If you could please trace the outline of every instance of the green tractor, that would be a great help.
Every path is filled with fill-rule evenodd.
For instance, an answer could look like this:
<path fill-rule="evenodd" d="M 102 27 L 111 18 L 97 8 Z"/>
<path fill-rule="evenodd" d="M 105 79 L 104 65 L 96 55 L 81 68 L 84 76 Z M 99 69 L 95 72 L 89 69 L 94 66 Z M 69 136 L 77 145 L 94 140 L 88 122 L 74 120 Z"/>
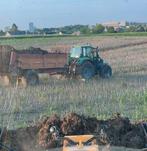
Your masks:
<path fill-rule="evenodd" d="M 87 80 L 92 78 L 96 75 L 99 74 L 100 77 L 105 78 L 110 78 L 112 75 L 112 70 L 110 66 L 107 63 L 106 64 L 102 58 L 101 59 L 98 53 L 99 51 L 98 47 L 96 48 L 90 45 L 84 45 L 82 46 L 76 46 L 72 47 L 68 58 L 68 72 L 70 75 L 81 76 L 82 78 Z"/>

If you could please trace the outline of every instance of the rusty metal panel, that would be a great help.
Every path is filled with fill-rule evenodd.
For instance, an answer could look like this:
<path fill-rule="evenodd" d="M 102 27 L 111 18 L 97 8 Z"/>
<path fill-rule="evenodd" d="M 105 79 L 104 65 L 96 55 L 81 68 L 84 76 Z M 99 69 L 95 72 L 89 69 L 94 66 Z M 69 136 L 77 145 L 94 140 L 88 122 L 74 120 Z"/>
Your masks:
<path fill-rule="evenodd" d="M 40 55 L 36 54 L 38 55 L 34 54 L 19 54 L 17 59 L 18 63 L 18 67 L 22 68 L 23 69 L 34 69 L 43 68 L 44 64 L 43 57 L 43 55 Z"/>
<path fill-rule="evenodd" d="M 64 67 L 65 63 L 66 65 L 67 58 L 67 54 L 61 53 L 60 54 L 56 53 L 49 53 L 51 54 L 44 55 L 44 63 L 46 68 L 57 68 Z"/>
<path fill-rule="evenodd" d="M 50 53 L 48 54 L 43 55 L 35 54 L 20 54 L 17 56 L 18 66 L 19 67 L 23 69 L 35 69 L 52 68 L 57 68 L 64 67 L 64 66 L 66 63 L 67 58 L 67 54 L 63 53 Z"/>
<path fill-rule="evenodd" d="M 9 71 L 9 65 L 10 61 L 11 51 L 15 50 L 14 49 L 13 47 L 6 45 L 0 45 L 0 72 L 3 73 L 8 73 Z"/>
<path fill-rule="evenodd" d="M 16 66 L 16 63 L 17 53 L 13 51 L 12 50 L 10 58 L 10 62 L 9 65 L 12 66 Z"/>

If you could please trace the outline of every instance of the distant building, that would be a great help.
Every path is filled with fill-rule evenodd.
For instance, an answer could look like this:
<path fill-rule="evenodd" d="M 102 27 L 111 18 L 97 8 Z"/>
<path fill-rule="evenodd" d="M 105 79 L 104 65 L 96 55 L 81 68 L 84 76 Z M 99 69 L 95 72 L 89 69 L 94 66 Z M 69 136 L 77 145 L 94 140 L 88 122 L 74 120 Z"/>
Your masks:
<path fill-rule="evenodd" d="M 6 32 L 5 37 L 10 37 L 13 36 L 9 33 L 11 32 Z"/>
<path fill-rule="evenodd" d="M 35 31 L 35 27 L 33 22 L 30 22 L 29 25 L 29 31 L 30 33 L 34 33 Z"/>
<path fill-rule="evenodd" d="M 82 33 L 79 31 L 77 31 L 71 34 L 74 35 L 78 36 Z"/>
<path fill-rule="evenodd" d="M 63 35 L 63 33 L 61 32 L 59 32 L 58 35 Z"/>
<path fill-rule="evenodd" d="M 109 27 L 114 27 L 115 31 L 117 31 L 122 28 L 125 27 L 126 27 L 127 24 L 126 21 L 119 21 L 121 22 L 115 21 L 109 21 L 111 22 L 106 22 L 101 24 L 105 27 L 105 32 L 106 30 L 106 28 Z"/>
<path fill-rule="evenodd" d="M 119 24 L 120 27 L 124 27 L 127 26 L 127 22 L 125 21 L 120 21 Z"/>

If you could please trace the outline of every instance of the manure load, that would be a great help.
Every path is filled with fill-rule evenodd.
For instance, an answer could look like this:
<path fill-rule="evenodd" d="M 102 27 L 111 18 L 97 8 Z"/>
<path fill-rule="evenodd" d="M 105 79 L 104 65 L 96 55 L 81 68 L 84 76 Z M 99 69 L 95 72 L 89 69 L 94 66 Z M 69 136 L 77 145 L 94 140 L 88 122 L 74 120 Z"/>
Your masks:
<path fill-rule="evenodd" d="M 84 115 L 80 115 L 76 113 L 67 113 L 65 116 L 61 117 L 57 115 L 45 116 L 40 119 L 36 124 L 29 126 L 13 130 L 4 129 L 1 135 L 0 144 L 7 146 L 16 151 L 45 151 L 43 150 L 54 151 L 58 148 L 63 146 L 63 141 L 64 137 L 73 135 L 77 136 L 82 135 L 94 135 L 96 139 L 97 144 L 100 145 L 105 146 L 109 145 L 111 147 L 107 151 L 113 150 L 118 151 L 122 150 L 126 150 L 131 151 L 133 147 L 136 151 L 140 151 L 139 150 L 147 147 L 147 141 L 146 137 L 147 129 L 147 121 L 142 121 L 134 123 L 130 122 L 129 118 L 120 116 L 122 115 L 117 114 L 111 118 L 106 120 L 99 120 L 94 117 L 88 117 Z M 76 149 L 76 151 L 83 151 L 80 149 Z M 117 148 L 112 148 L 113 146 L 117 146 Z M 71 142 L 71 145 L 74 145 L 73 142 Z"/>

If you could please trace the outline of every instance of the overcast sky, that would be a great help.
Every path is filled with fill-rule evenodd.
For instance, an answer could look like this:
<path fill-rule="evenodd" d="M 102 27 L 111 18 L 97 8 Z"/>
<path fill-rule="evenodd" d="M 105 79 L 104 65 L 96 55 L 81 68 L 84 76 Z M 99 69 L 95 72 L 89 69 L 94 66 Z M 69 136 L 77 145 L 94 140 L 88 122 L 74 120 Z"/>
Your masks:
<path fill-rule="evenodd" d="M 95 24 L 101 22 L 117 20 L 122 20 L 142 22 L 147 22 L 147 0 L 0 0 L 0 29 L 2 29 L 6 26 L 10 26 L 13 24 L 11 23 L 16 23 L 20 29 L 28 29 L 28 23 L 30 22 L 34 22 L 34 24 L 38 27 L 48 27 L 61 26 L 75 24 L 91 24 L 89 25 Z"/>

